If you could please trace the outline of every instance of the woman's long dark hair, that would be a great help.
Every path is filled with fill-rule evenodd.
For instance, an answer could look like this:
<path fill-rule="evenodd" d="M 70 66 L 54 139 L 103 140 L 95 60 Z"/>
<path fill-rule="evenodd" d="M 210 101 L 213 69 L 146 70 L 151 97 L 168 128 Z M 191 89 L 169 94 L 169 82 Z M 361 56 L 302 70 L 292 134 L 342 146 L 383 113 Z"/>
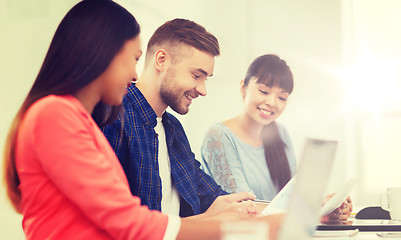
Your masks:
<path fill-rule="evenodd" d="M 281 88 L 287 93 L 291 94 L 293 87 L 293 77 L 290 69 L 286 62 L 275 55 L 268 54 L 256 58 L 249 67 L 244 82 L 244 86 L 247 86 L 251 79 L 256 79 L 256 83 L 262 83 L 270 87 L 276 86 Z M 276 122 L 273 122 L 263 127 L 262 132 L 262 136 L 265 153 L 266 162 L 270 172 L 271 177 L 278 190 L 281 190 L 286 183 L 291 179 L 291 173 L 288 160 L 285 151 L 285 144 L 280 137 Z"/>
<path fill-rule="evenodd" d="M 15 157 L 16 139 L 20 123 L 29 107 L 37 100 L 51 94 L 60 95 L 73 94 L 96 79 L 107 68 L 114 57 L 121 49 L 126 41 L 138 36 L 140 31 L 139 25 L 134 17 L 125 9 L 111 0 L 84 0 L 73 7 L 66 15 L 58 26 L 38 75 L 31 89 L 12 123 L 6 143 L 5 150 L 4 175 L 8 195 L 15 209 L 19 212 L 20 208 L 21 194 L 18 188 L 20 183 L 15 164 Z M 122 106 L 115 107 L 106 105 L 100 102 L 94 108 L 92 115 L 98 125 L 102 126 L 115 120 Z"/>

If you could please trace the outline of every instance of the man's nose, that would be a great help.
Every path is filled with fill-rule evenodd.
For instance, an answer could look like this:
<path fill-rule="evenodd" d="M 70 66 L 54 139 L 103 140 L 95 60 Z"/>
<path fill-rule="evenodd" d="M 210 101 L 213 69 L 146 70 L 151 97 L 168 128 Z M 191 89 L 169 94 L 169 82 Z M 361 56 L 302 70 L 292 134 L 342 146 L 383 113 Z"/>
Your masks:
<path fill-rule="evenodd" d="M 207 94 L 206 86 L 205 82 L 198 84 L 195 88 L 196 92 L 200 95 L 202 96 L 206 96 Z"/>

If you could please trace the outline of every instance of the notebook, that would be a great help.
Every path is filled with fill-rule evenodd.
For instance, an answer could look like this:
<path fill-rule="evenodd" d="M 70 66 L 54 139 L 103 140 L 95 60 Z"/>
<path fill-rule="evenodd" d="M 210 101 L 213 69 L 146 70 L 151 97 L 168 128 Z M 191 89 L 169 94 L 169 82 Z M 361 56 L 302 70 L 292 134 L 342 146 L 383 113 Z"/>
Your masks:
<path fill-rule="evenodd" d="M 295 239 L 299 240 L 310 239 L 312 238 L 317 225 L 319 221 L 319 213 L 331 170 L 332 163 L 333 163 L 337 146 L 337 142 L 328 140 L 316 139 L 307 139 L 304 148 L 299 168 L 295 180 L 290 182 L 291 192 L 288 204 L 287 213 L 285 217 L 280 231 L 278 235 L 278 240 L 291 240 Z"/>

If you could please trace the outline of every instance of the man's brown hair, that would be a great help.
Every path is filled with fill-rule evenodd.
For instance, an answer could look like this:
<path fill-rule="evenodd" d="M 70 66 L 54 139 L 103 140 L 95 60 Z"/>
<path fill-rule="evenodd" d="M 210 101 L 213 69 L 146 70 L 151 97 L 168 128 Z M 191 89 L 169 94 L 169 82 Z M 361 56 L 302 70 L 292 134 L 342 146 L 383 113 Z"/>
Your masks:
<path fill-rule="evenodd" d="M 157 49 L 162 48 L 169 52 L 174 62 L 178 62 L 178 56 L 181 52 L 181 48 L 186 45 L 211 54 L 211 55 L 216 56 L 220 55 L 219 43 L 216 37 L 210 33 L 202 26 L 192 21 L 184 19 L 177 19 L 172 20 L 165 23 L 158 28 L 152 36 L 148 43 L 146 57 L 146 64 Z"/>

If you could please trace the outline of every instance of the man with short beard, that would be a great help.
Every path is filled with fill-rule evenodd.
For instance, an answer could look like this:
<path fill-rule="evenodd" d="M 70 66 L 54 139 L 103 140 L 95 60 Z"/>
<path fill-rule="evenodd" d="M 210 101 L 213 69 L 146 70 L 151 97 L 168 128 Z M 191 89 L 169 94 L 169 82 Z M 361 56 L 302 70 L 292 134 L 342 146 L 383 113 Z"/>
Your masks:
<path fill-rule="evenodd" d="M 124 120 L 119 119 L 111 125 L 105 127 L 103 131 L 117 155 L 125 171 L 133 194 L 140 197 L 142 203 L 152 209 L 183 217 L 201 214 L 206 211 L 218 196 L 227 194 L 216 184 L 214 180 L 200 169 L 200 164 L 196 159 L 190 148 L 188 140 L 181 124 L 175 117 L 165 110 L 170 107 L 179 114 L 187 114 L 190 103 L 197 97 L 206 95 L 205 80 L 213 74 L 215 57 L 220 54 L 218 40 L 204 28 L 192 21 L 181 19 L 176 19 L 167 22 L 158 28 L 149 41 L 146 54 L 144 70 L 137 83 L 128 88 L 128 93 L 123 99 Z"/>

